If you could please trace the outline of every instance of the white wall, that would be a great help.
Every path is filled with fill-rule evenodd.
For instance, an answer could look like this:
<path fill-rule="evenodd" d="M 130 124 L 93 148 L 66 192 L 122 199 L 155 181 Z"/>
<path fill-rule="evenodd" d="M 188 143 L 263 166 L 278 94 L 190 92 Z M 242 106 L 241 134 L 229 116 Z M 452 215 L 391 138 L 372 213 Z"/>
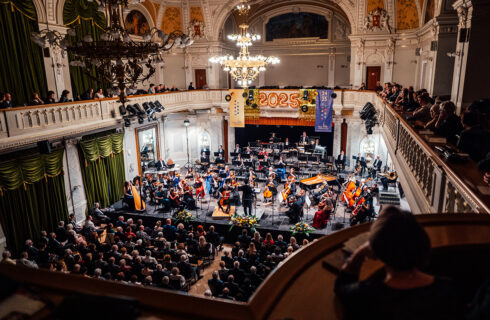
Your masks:
<path fill-rule="evenodd" d="M 328 55 L 283 55 L 278 56 L 281 60 L 280 64 L 268 67 L 265 73 L 265 85 L 267 86 L 271 85 L 288 86 L 310 86 L 327 85 L 328 81 Z"/>
<path fill-rule="evenodd" d="M 164 58 L 163 79 L 163 83 L 167 85 L 170 89 L 174 84 L 178 88 L 187 88 L 185 75 L 184 62 L 184 55 L 179 53 L 172 53 L 165 56 Z"/>
<path fill-rule="evenodd" d="M 395 52 L 393 72 L 393 81 L 401 84 L 405 86 L 415 85 L 415 71 L 417 67 L 415 52 L 415 48 L 411 47 L 397 46 Z"/>

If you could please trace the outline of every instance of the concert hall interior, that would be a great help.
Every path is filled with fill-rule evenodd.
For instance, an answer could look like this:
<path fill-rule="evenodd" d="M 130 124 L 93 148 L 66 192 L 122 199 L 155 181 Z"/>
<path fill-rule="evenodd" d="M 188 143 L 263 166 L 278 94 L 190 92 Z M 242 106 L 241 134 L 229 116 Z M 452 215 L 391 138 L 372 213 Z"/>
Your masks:
<path fill-rule="evenodd" d="M 490 100 L 488 81 L 490 40 L 490 0 L 0 0 L 0 269 L 0 319 L 298 319 L 488 319 L 490 311 Z"/>

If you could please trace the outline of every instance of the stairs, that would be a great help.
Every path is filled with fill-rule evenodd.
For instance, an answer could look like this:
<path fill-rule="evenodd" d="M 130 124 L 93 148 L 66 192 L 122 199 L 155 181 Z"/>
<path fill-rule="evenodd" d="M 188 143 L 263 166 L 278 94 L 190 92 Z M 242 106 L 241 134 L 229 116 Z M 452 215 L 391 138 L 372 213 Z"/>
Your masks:
<path fill-rule="evenodd" d="M 382 205 L 382 204 L 399 206 L 400 204 L 400 198 L 398 193 L 392 193 L 384 192 L 380 192 L 379 197 L 379 204 Z"/>

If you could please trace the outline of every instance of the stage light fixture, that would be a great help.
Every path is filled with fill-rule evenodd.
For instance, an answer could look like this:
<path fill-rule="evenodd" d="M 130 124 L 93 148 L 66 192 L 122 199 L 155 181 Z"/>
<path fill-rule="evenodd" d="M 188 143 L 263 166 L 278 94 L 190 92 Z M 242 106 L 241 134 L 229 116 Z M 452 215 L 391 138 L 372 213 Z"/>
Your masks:
<path fill-rule="evenodd" d="M 308 106 L 306 105 L 302 105 L 301 108 L 302 112 L 306 113 L 307 111 L 308 113 Z"/>
<path fill-rule="evenodd" d="M 244 98 L 247 98 L 248 95 L 246 91 L 245 90 L 242 94 L 243 99 Z"/>
<path fill-rule="evenodd" d="M 138 122 L 139 124 L 143 124 L 144 123 L 144 119 L 142 115 L 138 115 Z"/>
<path fill-rule="evenodd" d="M 119 108 L 120 115 L 124 116 L 124 114 L 125 116 L 127 112 L 123 105 L 120 105 Z"/>
<path fill-rule="evenodd" d="M 145 110 L 144 112 L 142 108 L 141 110 L 141 106 L 137 103 L 133 105 L 133 109 L 134 107 L 137 111 L 139 115 L 143 115 L 145 114 Z"/>
<path fill-rule="evenodd" d="M 248 98 L 245 102 L 247 106 L 250 106 L 251 102 Z"/>
<path fill-rule="evenodd" d="M 138 111 L 132 106 L 134 105 L 127 105 L 126 108 L 127 112 L 128 110 L 130 114 L 132 116 L 134 116 L 138 114 Z"/>
<path fill-rule="evenodd" d="M 232 99 L 231 95 L 227 94 L 225 97 L 225 99 L 227 102 L 231 101 L 231 97 Z"/>
<path fill-rule="evenodd" d="M 248 99 L 248 100 L 253 101 L 254 99 L 254 94 L 253 90 L 249 90 Z"/>
<path fill-rule="evenodd" d="M 155 109 L 157 112 L 161 112 L 165 110 L 165 108 L 158 100 L 154 102 L 155 108 Z"/>
<path fill-rule="evenodd" d="M 255 103 L 253 103 L 252 106 L 253 109 L 257 109 L 258 107 L 259 106 Z"/>
<path fill-rule="evenodd" d="M 187 119 L 185 121 L 184 119 L 184 124 L 187 128 L 190 124 L 190 121 Z"/>
<path fill-rule="evenodd" d="M 308 100 L 308 91 L 306 90 L 304 90 L 303 96 L 303 100 L 306 100 L 304 101 Z"/>
<path fill-rule="evenodd" d="M 127 116 L 122 118 L 124 119 L 124 123 L 125 127 L 130 127 L 131 125 L 131 121 L 129 117 Z"/>
<path fill-rule="evenodd" d="M 334 99 L 338 96 L 337 95 L 334 91 L 331 95 L 331 98 Z"/>

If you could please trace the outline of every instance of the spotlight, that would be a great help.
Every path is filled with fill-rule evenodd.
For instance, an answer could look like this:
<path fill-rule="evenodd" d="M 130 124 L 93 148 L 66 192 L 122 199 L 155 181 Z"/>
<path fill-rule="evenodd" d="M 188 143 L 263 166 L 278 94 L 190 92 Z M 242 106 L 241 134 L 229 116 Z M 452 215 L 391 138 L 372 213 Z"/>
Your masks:
<path fill-rule="evenodd" d="M 138 114 L 138 110 L 133 107 L 133 105 L 127 105 L 126 108 L 127 112 L 128 110 L 130 114 L 132 116 L 134 116 Z"/>
<path fill-rule="evenodd" d="M 156 107 L 155 110 L 158 112 L 163 112 L 161 111 L 165 110 L 165 106 L 164 108 L 163 105 L 157 100 L 158 101 L 154 101 L 156 102 L 154 103 Z"/>
<path fill-rule="evenodd" d="M 253 90 L 249 90 L 248 99 L 248 100 L 253 101 L 254 99 L 254 94 Z"/>
<path fill-rule="evenodd" d="M 137 103 L 133 105 L 133 108 L 136 109 L 139 115 L 144 115 L 145 113 L 141 108 L 141 106 Z"/>
<path fill-rule="evenodd" d="M 184 124 L 187 128 L 190 124 L 190 121 L 187 119 L 185 121 L 184 119 Z"/>
<path fill-rule="evenodd" d="M 246 91 L 245 90 L 242 94 L 243 99 L 244 98 L 247 98 L 248 95 Z"/>
<path fill-rule="evenodd" d="M 306 105 L 302 105 L 301 108 L 302 112 L 306 113 L 307 111 L 308 113 L 308 106 Z"/>
<path fill-rule="evenodd" d="M 334 99 L 338 96 L 337 95 L 334 91 L 331 95 L 331 98 Z"/>
<path fill-rule="evenodd" d="M 250 106 L 251 102 L 248 98 L 245 102 L 247 106 Z"/>
<path fill-rule="evenodd" d="M 255 103 L 253 103 L 252 106 L 253 109 L 257 109 L 258 107 L 259 106 Z"/>
<path fill-rule="evenodd" d="M 119 108 L 120 115 L 124 116 L 124 114 L 125 116 L 127 112 L 123 105 L 120 105 Z"/>
<path fill-rule="evenodd" d="M 232 95 L 227 94 L 225 97 L 225 99 L 228 103 L 230 101 L 232 97 L 230 96 Z"/>
<path fill-rule="evenodd" d="M 131 125 L 131 121 L 129 117 L 127 116 L 122 118 L 124 119 L 124 123 L 125 127 L 130 127 Z"/>
<path fill-rule="evenodd" d="M 139 124 L 143 124 L 144 123 L 144 119 L 142 115 L 138 115 L 138 122 Z"/>

